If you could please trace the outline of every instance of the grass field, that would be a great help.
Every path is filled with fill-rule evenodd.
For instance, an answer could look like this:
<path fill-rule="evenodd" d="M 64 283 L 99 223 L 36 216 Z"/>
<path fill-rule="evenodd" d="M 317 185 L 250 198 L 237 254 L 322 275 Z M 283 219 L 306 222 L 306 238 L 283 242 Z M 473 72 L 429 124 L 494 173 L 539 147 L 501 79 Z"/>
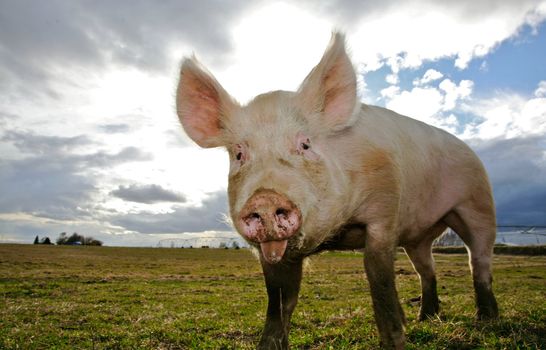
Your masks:
<path fill-rule="evenodd" d="M 0 245 L 0 349 L 253 349 L 259 337 L 267 301 L 259 263 L 248 250 L 123 248 L 16 245 Z M 546 256 L 496 256 L 494 264 L 494 285 L 501 312 L 500 321 L 479 323 L 474 320 L 474 301 L 466 255 L 436 255 L 441 312 L 440 319 L 417 323 L 418 302 L 410 301 L 420 294 L 418 278 L 405 255 L 399 254 L 396 264 L 398 290 L 408 320 L 407 331 L 408 349 L 523 349 L 546 348 Z M 290 339 L 293 349 L 364 349 L 377 348 L 379 339 L 376 332 L 367 282 L 364 278 L 361 253 L 328 253 L 312 258 L 305 272 L 299 304 L 294 314 Z"/>

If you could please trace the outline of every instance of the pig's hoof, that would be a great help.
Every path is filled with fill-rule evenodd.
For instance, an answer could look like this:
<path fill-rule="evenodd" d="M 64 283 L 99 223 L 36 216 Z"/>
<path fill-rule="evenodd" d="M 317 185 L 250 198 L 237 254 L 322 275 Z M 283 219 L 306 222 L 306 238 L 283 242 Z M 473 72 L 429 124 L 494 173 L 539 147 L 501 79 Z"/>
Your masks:
<path fill-rule="evenodd" d="M 396 339 L 390 339 L 387 341 L 381 341 L 381 348 L 383 349 L 404 350 L 405 348 L 405 339 L 403 336 L 402 338 Z"/>
<path fill-rule="evenodd" d="M 498 318 L 499 316 L 498 308 L 496 302 L 494 304 L 488 305 L 487 306 L 487 307 L 482 306 L 482 307 L 478 309 L 477 318 L 478 320 L 482 321 L 493 320 Z"/>
<path fill-rule="evenodd" d="M 423 303 L 421 306 L 419 314 L 419 321 L 424 321 L 429 319 L 434 318 L 438 315 L 439 311 L 439 304 L 437 303 Z"/>
<path fill-rule="evenodd" d="M 287 337 L 264 336 L 262 336 L 257 348 L 259 350 L 287 350 L 289 349 L 288 345 L 288 341 Z"/>

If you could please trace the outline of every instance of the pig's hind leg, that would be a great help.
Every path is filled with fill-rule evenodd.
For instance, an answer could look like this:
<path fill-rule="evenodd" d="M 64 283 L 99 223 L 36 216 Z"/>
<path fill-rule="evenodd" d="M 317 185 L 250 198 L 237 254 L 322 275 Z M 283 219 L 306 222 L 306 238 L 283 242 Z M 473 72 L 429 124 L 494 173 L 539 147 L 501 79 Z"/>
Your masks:
<path fill-rule="evenodd" d="M 473 278 L 478 320 L 498 318 L 498 306 L 492 288 L 492 277 L 491 268 L 493 249 L 496 233 L 496 227 L 494 209 L 492 202 L 486 200 L 487 196 L 480 200 L 476 197 L 459 205 L 444 217 L 444 222 L 458 234 L 466 245 L 469 255 L 469 263 Z"/>
<path fill-rule="evenodd" d="M 421 285 L 421 305 L 418 319 L 422 321 L 434 316 L 439 312 L 439 301 L 437 293 L 437 285 L 434 266 L 434 259 L 432 253 L 432 242 L 446 229 L 446 225 L 442 223 L 438 223 L 426 232 L 422 240 L 415 244 L 405 245 L 404 248 L 414 267 L 419 276 Z"/>

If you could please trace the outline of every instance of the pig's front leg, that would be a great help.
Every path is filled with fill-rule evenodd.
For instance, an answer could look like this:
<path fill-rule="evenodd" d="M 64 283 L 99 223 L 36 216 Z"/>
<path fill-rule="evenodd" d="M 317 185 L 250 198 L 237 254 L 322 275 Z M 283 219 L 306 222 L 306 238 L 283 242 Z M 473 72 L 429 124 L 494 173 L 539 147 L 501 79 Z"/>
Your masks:
<path fill-rule="evenodd" d="M 405 338 L 404 333 L 404 329 L 405 317 L 398 298 L 395 286 L 394 261 L 394 256 L 396 248 L 392 241 L 385 236 L 386 232 L 368 232 L 366 239 L 365 253 L 365 268 L 370 287 L 376 323 L 380 334 L 382 347 L 386 349 L 404 349 Z"/>
<path fill-rule="evenodd" d="M 282 261 L 276 264 L 271 264 L 267 262 L 261 257 L 261 262 L 265 279 L 268 296 L 268 306 L 265 326 L 257 349 L 288 349 L 288 337 L 291 316 L 297 303 L 302 275 L 302 259 L 289 262 Z"/>

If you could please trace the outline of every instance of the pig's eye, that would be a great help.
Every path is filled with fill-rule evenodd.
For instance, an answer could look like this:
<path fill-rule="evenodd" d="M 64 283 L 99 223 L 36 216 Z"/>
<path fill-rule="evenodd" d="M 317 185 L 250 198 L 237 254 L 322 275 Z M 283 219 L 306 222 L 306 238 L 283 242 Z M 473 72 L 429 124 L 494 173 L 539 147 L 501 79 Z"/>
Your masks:
<path fill-rule="evenodd" d="M 311 142 L 309 138 L 310 137 L 308 137 L 302 133 L 298 133 L 296 139 L 297 143 L 296 144 L 296 150 L 298 154 L 302 155 L 307 159 L 315 161 L 320 159 L 319 155 L 316 153 L 314 151 L 311 147 Z"/>
<path fill-rule="evenodd" d="M 237 166 L 241 166 L 244 164 L 248 157 L 247 147 L 246 144 L 236 144 L 233 151 L 234 151 L 236 163 Z"/>

